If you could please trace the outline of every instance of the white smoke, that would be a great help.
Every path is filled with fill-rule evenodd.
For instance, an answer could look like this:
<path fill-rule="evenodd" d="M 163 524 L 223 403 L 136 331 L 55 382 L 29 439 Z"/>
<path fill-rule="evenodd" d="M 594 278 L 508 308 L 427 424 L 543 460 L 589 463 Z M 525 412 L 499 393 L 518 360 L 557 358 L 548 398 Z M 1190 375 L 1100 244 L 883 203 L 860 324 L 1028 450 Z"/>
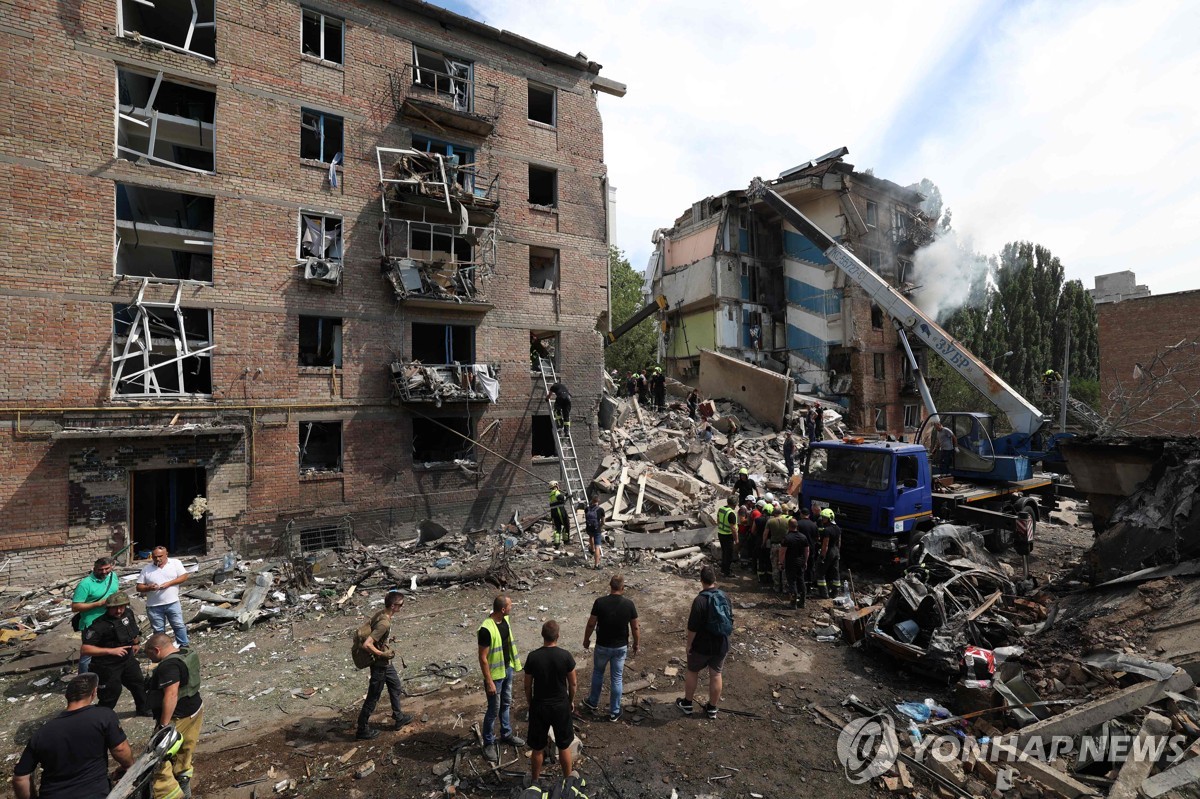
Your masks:
<path fill-rule="evenodd" d="M 939 322 L 960 308 L 982 299 L 989 269 L 988 260 L 974 251 L 969 240 L 951 230 L 938 232 L 934 241 L 918 250 L 914 257 L 912 282 L 917 285 L 913 298 L 916 306 Z"/>

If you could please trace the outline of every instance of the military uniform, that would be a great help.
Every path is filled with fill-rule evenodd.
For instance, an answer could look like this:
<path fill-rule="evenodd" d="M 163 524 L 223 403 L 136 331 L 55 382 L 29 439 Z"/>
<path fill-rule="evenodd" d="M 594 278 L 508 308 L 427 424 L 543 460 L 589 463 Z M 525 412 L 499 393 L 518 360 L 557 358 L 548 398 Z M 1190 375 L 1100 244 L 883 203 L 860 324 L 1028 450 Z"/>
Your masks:
<path fill-rule="evenodd" d="M 107 612 L 95 620 L 82 635 L 84 645 L 106 648 L 131 647 L 126 655 L 93 655 L 89 670 L 99 676 L 98 705 L 115 709 L 123 685 L 130 690 L 138 715 L 150 715 L 145 692 L 143 676 L 135 656 L 141 632 L 131 608 L 126 603 L 122 615 L 114 616 Z"/>

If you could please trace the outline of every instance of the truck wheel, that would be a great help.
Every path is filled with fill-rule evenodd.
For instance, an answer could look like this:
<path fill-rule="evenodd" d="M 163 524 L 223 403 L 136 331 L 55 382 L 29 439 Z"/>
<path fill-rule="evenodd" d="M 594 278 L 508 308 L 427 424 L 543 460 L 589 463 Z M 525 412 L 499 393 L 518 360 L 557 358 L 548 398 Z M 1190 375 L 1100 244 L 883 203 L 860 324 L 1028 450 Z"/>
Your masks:
<path fill-rule="evenodd" d="M 911 566 L 918 561 L 924 549 L 921 542 L 924 537 L 928 534 L 929 530 L 925 529 L 915 528 L 910 534 L 908 543 L 907 558 L 907 565 Z"/>
<path fill-rule="evenodd" d="M 985 537 L 985 546 L 991 553 L 1000 554 L 1006 551 L 1012 546 L 1014 532 L 1010 529 L 1002 529 L 999 528 L 991 530 Z"/>

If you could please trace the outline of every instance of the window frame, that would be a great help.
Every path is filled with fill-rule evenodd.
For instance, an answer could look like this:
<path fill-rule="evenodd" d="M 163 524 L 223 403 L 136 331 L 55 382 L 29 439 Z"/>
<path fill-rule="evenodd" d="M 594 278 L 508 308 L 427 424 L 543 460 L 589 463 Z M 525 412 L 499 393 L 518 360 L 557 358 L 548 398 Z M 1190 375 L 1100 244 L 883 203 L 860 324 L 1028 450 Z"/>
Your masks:
<path fill-rule="evenodd" d="M 344 217 L 326 214 L 318 211 L 311 211 L 301 208 L 298 213 L 297 243 L 295 252 L 297 261 L 302 261 L 309 256 L 305 256 L 303 248 L 303 240 L 305 232 L 305 218 L 321 219 L 321 234 L 324 238 L 328 233 L 327 223 L 332 220 L 337 221 L 340 255 L 336 258 L 329 258 L 321 257 L 319 259 L 343 264 L 345 257 L 345 238 Z"/>
<path fill-rule="evenodd" d="M 557 110 L 558 89 L 535 81 L 527 81 L 527 121 L 556 128 L 558 120 Z M 532 93 L 535 90 L 550 94 L 550 120 L 549 122 L 529 116 L 529 109 Z"/>
<path fill-rule="evenodd" d="M 343 365 L 344 339 L 345 320 L 341 317 L 327 316 L 315 314 L 299 314 L 297 318 L 297 363 L 301 368 L 340 369 Z M 315 320 L 317 324 L 316 336 L 317 342 L 316 357 L 320 356 L 320 347 L 323 337 L 322 333 L 325 323 L 329 323 L 330 363 L 303 363 L 305 353 L 302 349 L 305 320 Z"/>
<path fill-rule="evenodd" d="M 333 164 L 338 154 L 342 155 L 344 160 L 345 134 L 345 117 L 328 112 L 301 106 L 300 111 L 301 116 L 300 125 L 300 158 L 305 161 L 316 162 L 327 165 Z M 305 114 L 316 116 L 318 123 L 317 129 L 319 138 L 318 147 L 320 155 L 317 159 L 304 155 Z M 325 153 L 326 149 L 325 142 L 325 123 L 328 118 L 336 119 L 341 125 L 341 141 L 338 149 L 326 160 Z"/>
<path fill-rule="evenodd" d="M 864 217 L 864 222 L 867 228 L 874 229 L 878 227 L 878 205 L 875 201 L 867 200 Z"/>
<path fill-rule="evenodd" d="M 345 65 L 345 43 L 346 23 L 345 19 L 328 14 L 316 9 L 300 6 L 301 14 L 300 24 L 301 28 L 300 34 L 301 54 L 328 64 Z M 341 60 L 333 59 L 326 57 L 326 19 L 336 21 L 340 26 L 340 42 Z M 307 15 L 316 16 L 319 27 L 319 43 L 320 51 L 318 55 L 305 50 L 304 24 Z"/>
<path fill-rule="evenodd" d="M 873 358 L 873 375 L 876 380 L 886 380 L 886 354 L 877 352 L 872 354 Z"/>
<path fill-rule="evenodd" d="M 310 419 L 302 419 L 298 421 L 297 458 L 298 473 L 301 477 L 344 473 L 345 443 L 345 427 L 344 420 Z M 319 468 L 313 467 L 306 471 L 303 458 L 308 445 L 304 440 L 304 425 L 315 425 L 313 424 L 330 425 L 336 425 L 338 432 L 338 453 L 337 466 L 333 468 Z"/>

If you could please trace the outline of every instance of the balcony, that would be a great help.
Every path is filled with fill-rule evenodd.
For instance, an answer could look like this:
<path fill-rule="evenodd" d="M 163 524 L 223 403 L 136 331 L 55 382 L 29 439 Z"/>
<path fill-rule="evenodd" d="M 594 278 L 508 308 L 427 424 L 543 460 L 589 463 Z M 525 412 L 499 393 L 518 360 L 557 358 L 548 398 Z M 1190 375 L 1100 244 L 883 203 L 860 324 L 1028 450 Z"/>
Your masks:
<path fill-rule="evenodd" d="M 493 132 L 499 113 L 499 87 L 495 85 L 477 85 L 474 79 L 473 66 L 450 59 L 433 58 L 435 66 L 406 64 L 401 72 L 392 75 L 390 81 L 394 104 L 398 113 L 407 119 L 425 124 L 432 123 L 443 129 L 450 129 L 485 138 Z"/>
<path fill-rule="evenodd" d="M 457 219 L 461 207 L 470 213 L 493 218 L 499 206 L 499 175 L 487 175 L 472 164 L 461 164 L 456 156 L 447 156 L 418 150 L 376 147 L 377 159 L 385 215 L 389 202 L 430 207 L 442 207 Z"/>
<path fill-rule="evenodd" d="M 445 403 L 480 401 L 497 402 L 499 394 L 498 364 L 468 364 L 428 365 L 417 361 L 407 362 L 391 362 L 390 369 L 393 394 L 400 402 L 431 403 L 438 407 Z"/>

